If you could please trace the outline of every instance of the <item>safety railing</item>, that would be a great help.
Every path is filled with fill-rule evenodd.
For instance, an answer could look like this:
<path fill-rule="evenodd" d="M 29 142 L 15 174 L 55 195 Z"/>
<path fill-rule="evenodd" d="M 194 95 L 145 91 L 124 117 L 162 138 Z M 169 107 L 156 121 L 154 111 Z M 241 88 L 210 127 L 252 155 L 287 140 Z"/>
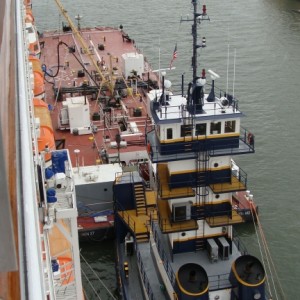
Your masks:
<path fill-rule="evenodd" d="M 244 255 L 248 254 L 248 251 L 246 247 L 238 236 L 238 235 L 235 229 L 233 228 L 232 227 L 233 233 L 233 241 L 237 248 L 239 252 L 241 252 L 242 255 Z"/>
<path fill-rule="evenodd" d="M 212 291 L 222 289 L 229 288 L 232 286 L 229 280 L 229 273 L 224 273 L 226 274 L 220 274 L 212 276 L 208 276 L 209 282 L 209 287 L 210 291 Z"/>
<path fill-rule="evenodd" d="M 139 267 L 140 272 L 144 287 L 147 293 L 148 297 L 149 300 L 155 300 L 154 294 L 150 284 L 150 282 L 147 276 L 144 265 L 142 260 L 141 255 L 138 248 L 138 245 L 136 245 L 137 260 Z"/>
<path fill-rule="evenodd" d="M 232 155 L 254 153 L 255 149 L 255 138 L 253 134 L 244 128 L 241 128 L 240 136 L 235 138 L 230 137 L 205 139 L 200 139 L 196 136 L 185 137 L 189 140 L 182 139 L 182 142 L 167 143 L 169 144 L 162 143 L 155 137 L 152 136 L 157 134 L 154 130 L 147 132 L 148 147 L 147 145 L 149 156 L 153 162 L 160 162 L 185 159 L 196 159 L 199 151 L 207 151 L 210 156 L 227 155 Z"/>
<path fill-rule="evenodd" d="M 224 144 L 220 145 L 217 140 L 211 140 L 210 143 L 209 152 L 211 156 L 220 155 L 220 154 L 224 155 L 226 154 L 230 155 L 246 153 L 253 153 L 255 150 L 255 137 L 250 131 L 243 127 L 241 127 L 240 130 L 239 140 L 239 144 L 237 146 L 237 143 L 230 140 Z"/>
<path fill-rule="evenodd" d="M 158 219 L 159 225 L 163 233 L 177 232 L 189 230 L 196 230 L 198 227 L 196 220 L 191 218 L 190 220 L 182 221 L 173 221 L 171 217 L 171 214 L 169 218 L 162 218 L 158 212 L 159 219 L 158 217 Z"/>
<path fill-rule="evenodd" d="M 209 184 L 210 188 L 216 193 L 227 192 L 231 192 L 236 191 L 245 190 L 247 186 L 247 173 L 240 168 L 236 169 L 230 169 L 232 170 L 230 176 L 219 177 L 218 179 L 219 183 L 213 183 Z"/>
<path fill-rule="evenodd" d="M 122 218 L 131 230 L 132 230 L 134 234 L 136 230 L 136 223 L 134 219 L 129 215 L 122 205 L 118 202 L 116 202 L 116 206 L 118 213 Z"/>
<path fill-rule="evenodd" d="M 166 272 L 171 283 L 174 288 L 175 286 L 175 274 L 172 268 L 171 264 L 162 244 L 161 238 L 156 226 L 156 223 L 152 221 L 151 226 L 152 230 L 154 239 L 156 243 L 158 252 L 160 257 L 162 261 Z"/>

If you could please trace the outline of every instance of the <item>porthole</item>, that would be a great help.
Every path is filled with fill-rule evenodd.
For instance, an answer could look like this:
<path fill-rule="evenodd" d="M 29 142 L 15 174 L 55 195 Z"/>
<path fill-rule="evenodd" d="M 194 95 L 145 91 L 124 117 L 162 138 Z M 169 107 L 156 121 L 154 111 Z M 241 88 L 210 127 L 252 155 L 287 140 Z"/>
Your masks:
<path fill-rule="evenodd" d="M 218 163 L 214 163 L 214 166 L 215 168 L 219 166 L 219 164 Z"/>
<path fill-rule="evenodd" d="M 187 233 L 183 232 L 181 234 L 182 237 L 186 236 L 186 234 Z"/>
<path fill-rule="evenodd" d="M 220 195 L 218 194 L 214 197 L 217 199 L 221 198 L 220 197 Z"/>

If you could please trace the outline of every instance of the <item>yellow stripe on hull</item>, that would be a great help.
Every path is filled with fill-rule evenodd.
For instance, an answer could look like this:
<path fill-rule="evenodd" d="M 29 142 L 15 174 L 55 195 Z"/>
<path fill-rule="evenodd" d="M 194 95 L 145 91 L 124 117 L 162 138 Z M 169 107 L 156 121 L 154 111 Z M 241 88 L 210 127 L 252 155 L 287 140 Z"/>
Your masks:
<path fill-rule="evenodd" d="M 193 136 L 184 137 L 175 139 L 161 140 L 160 141 L 161 144 L 168 144 L 184 142 L 188 142 L 204 140 L 209 139 L 216 139 L 227 138 L 238 137 L 241 135 L 238 133 L 231 133 L 229 134 L 220 134 L 205 136 L 197 136 L 191 137 Z"/>

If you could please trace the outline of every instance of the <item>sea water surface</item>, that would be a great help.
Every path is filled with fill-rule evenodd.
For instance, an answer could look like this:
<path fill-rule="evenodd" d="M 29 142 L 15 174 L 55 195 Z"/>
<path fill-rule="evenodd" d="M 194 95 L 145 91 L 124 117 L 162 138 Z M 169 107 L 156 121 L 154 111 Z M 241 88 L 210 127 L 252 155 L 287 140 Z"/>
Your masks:
<path fill-rule="evenodd" d="M 255 134 L 256 154 L 234 157 L 238 164 L 248 175 L 248 186 L 258 205 L 261 222 L 285 295 L 285 299 L 295 300 L 300 298 L 300 124 L 300 14 L 294 11 L 300 9 L 300 0 L 229 0 L 225 1 L 209 0 L 199 2 L 206 5 L 210 21 L 202 23 L 199 28 L 199 37 L 206 37 L 207 47 L 199 51 L 199 72 L 203 68 L 213 70 L 221 76 L 215 85 L 223 85 L 239 99 L 239 107 L 246 115 L 241 124 Z M 126 32 L 133 38 L 155 68 L 168 66 L 176 43 L 179 57 L 174 61 L 175 70 L 167 73 L 167 78 L 178 84 L 183 72 L 187 81 L 191 74 L 191 22 L 180 22 L 181 17 L 192 16 L 191 0 L 109 0 L 87 0 L 83 1 L 65 0 L 63 4 L 72 20 L 78 14 L 82 16 L 81 26 L 118 26 L 122 24 Z M 95 246 L 82 245 L 82 252 L 104 282 L 113 293 L 116 289 L 113 242 L 108 242 Z M 33 0 L 33 7 L 38 31 L 61 28 L 61 23 L 66 22 L 57 7 L 54 0 Z M 248 249 L 259 255 L 254 226 L 244 225 L 239 228 L 239 232 Z M 102 299 L 112 299 L 105 289 L 95 283 L 95 288 L 101 295 Z"/>

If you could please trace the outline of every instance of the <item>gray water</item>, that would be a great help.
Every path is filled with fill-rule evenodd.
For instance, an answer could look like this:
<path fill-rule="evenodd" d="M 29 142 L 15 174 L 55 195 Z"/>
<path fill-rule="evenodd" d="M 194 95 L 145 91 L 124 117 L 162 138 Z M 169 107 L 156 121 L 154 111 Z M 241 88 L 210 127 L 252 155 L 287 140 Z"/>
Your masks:
<path fill-rule="evenodd" d="M 300 299 L 300 149 L 300 99 L 299 95 L 300 77 L 300 14 L 292 11 L 300 9 L 300 0 L 232 0 L 222 1 L 212 0 L 206 1 L 207 11 L 211 19 L 209 23 L 204 21 L 200 27 L 200 36 L 206 36 L 207 47 L 199 52 L 200 69 L 212 69 L 222 77 L 215 84 L 226 87 L 227 83 L 227 55 L 229 47 L 229 71 L 228 90 L 232 92 L 234 84 L 234 92 L 240 101 L 240 108 L 247 116 L 241 125 L 254 132 L 256 139 L 256 153 L 234 158 L 248 175 L 248 185 L 259 207 L 260 217 L 272 256 L 287 299 Z M 171 81 L 179 83 L 181 74 L 185 72 L 186 80 L 190 79 L 191 71 L 190 67 L 191 47 L 190 22 L 179 23 L 180 17 L 193 14 L 190 0 L 168 0 L 160 1 L 130 0 L 116 1 L 92 0 L 78 1 L 64 0 L 64 6 L 71 18 L 78 14 L 82 15 L 81 26 L 107 25 L 116 27 L 122 24 L 129 35 L 133 38 L 155 68 L 159 68 L 159 51 L 161 67 L 168 67 L 176 42 L 178 51 L 178 57 L 173 64 L 177 69 L 166 75 Z M 113 255 L 113 243 L 105 243 L 87 257 L 111 290 L 115 290 Z M 33 1 L 36 23 L 39 31 L 58 28 L 63 20 L 53 0 Z M 257 245 L 253 226 L 242 226 L 239 231 L 249 250 L 257 252 Z M 101 299 L 110 299 L 104 291 Z M 83 250 L 87 255 L 89 248 L 83 246 Z M 234 65 L 235 55 L 235 80 L 233 85 Z"/>

